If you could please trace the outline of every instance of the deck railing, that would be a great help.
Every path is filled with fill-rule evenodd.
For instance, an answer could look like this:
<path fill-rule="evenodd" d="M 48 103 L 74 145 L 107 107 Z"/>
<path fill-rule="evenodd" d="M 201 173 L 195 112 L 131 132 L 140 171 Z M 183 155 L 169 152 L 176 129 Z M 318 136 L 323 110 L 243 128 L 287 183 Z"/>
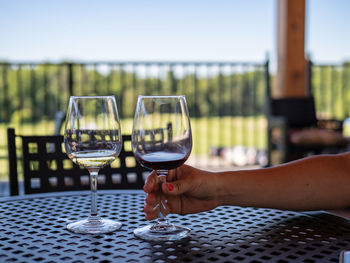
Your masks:
<path fill-rule="evenodd" d="M 315 97 L 317 115 L 321 118 L 345 120 L 344 119 L 350 116 L 350 62 L 340 64 L 314 64 L 310 63 L 311 73 L 311 92 Z"/>
<path fill-rule="evenodd" d="M 222 153 L 221 149 L 228 149 L 226 156 L 232 156 L 233 146 L 241 146 L 238 150 L 245 151 L 249 148 L 263 151 L 266 147 L 266 121 L 264 115 L 264 108 L 268 71 L 268 63 L 232 62 L 122 62 L 114 63 L 106 62 L 78 63 L 0 63 L 0 125 L 2 137 L 0 154 L 6 161 L 6 128 L 12 126 L 16 128 L 16 133 L 23 134 L 51 134 L 53 130 L 53 119 L 57 111 L 66 111 L 69 95 L 102 95 L 111 94 L 116 96 L 118 108 L 122 121 L 122 133 L 131 133 L 133 115 L 138 95 L 165 95 L 184 94 L 187 98 L 192 125 L 194 142 L 191 161 L 198 165 L 213 166 L 223 165 L 226 161 L 215 156 Z M 2 173 L 7 173 L 6 164 L 2 164 Z M 238 164 L 244 164 L 245 160 L 237 160 Z M 249 162 L 255 165 L 256 158 Z M 210 155 L 214 160 L 208 161 Z M 228 159 L 228 163 L 235 161 Z"/>
<path fill-rule="evenodd" d="M 263 164 L 266 160 L 266 150 L 267 146 L 265 105 L 266 88 L 269 84 L 268 62 L 255 63 L 243 62 L 137 62 L 112 62 L 73 63 L 0 63 L 0 178 L 7 178 L 6 127 L 16 127 L 16 132 L 20 134 L 52 134 L 54 129 L 53 119 L 57 111 L 66 111 L 69 95 L 102 95 L 111 94 L 116 96 L 119 113 L 121 117 L 123 133 L 131 133 L 132 121 L 138 95 L 160 95 L 185 94 L 188 102 L 192 125 L 194 142 L 191 160 L 195 165 L 210 167 L 224 167 L 230 165 Z M 310 90 L 315 97 L 317 114 L 321 118 L 346 119 L 350 114 L 350 63 L 334 65 L 322 65 L 310 63 Z M 223 158 L 217 158 L 220 154 Z"/>

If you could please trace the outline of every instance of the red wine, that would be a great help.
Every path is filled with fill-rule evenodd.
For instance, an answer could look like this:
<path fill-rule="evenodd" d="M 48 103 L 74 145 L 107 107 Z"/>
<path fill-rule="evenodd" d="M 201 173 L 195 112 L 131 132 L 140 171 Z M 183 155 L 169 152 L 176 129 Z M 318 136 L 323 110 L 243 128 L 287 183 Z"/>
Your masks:
<path fill-rule="evenodd" d="M 174 169 L 178 167 L 184 163 L 187 159 L 188 158 L 188 154 L 182 153 L 177 153 L 160 151 L 160 152 L 151 153 L 143 154 L 144 155 L 136 154 L 135 156 L 137 160 L 141 165 L 154 170 L 169 170 Z"/>

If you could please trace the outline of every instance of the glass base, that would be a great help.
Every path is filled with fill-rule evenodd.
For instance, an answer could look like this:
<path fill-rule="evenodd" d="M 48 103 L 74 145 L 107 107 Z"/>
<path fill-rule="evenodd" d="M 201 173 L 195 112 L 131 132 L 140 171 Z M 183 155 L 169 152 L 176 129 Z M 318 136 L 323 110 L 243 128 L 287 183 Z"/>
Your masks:
<path fill-rule="evenodd" d="M 185 238 L 189 236 L 191 230 L 188 228 L 171 224 L 156 224 L 152 225 L 148 225 L 144 227 L 138 228 L 134 230 L 134 234 L 135 236 L 144 240 L 151 241 L 160 241 L 179 240 Z"/>
<path fill-rule="evenodd" d="M 112 232 L 117 230 L 121 227 L 121 223 L 112 220 L 100 218 L 101 217 L 90 217 L 87 219 L 82 220 L 72 223 L 68 224 L 67 227 L 68 230 L 74 233 L 83 234 L 103 234 Z"/>

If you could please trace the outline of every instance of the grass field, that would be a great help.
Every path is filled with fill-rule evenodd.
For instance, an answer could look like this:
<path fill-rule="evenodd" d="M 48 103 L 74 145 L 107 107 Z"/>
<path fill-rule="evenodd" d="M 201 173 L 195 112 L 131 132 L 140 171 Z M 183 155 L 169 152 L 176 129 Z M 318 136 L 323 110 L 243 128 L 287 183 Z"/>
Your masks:
<path fill-rule="evenodd" d="M 245 118 L 239 117 L 225 117 L 221 118 L 217 117 L 207 118 L 192 118 L 191 122 L 193 141 L 193 149 L 191 155 L 194 156 L 208 156 L 209 152 L 212 147 L 216 148 L 221 147 L 230 147 L 239 145 L 253 147 L 259 149 L 266 149 L 267 141 L 266 129 L 267 125 L 266 119 L 262 116 L 260 117 L 249 117 Z M 0 180 L 7 180 L 8 176 L 7 149 L 7 139 L 6 130 L 8 127 L 12 127 L 16 129 L 16 134 L 27 135 L 45 135 L 52 134 L 54 127 L 54 123 L 49 121 L 43 121 L 35 125 L 25 124 L 21 125 L 15 124 L 0 124 L 0 132 L 1 136 L 0 147 Z M 123 134 L 130 134 L 132 130 L 132 119 L 124 119 L 121 121 L 122 131 Z"/>

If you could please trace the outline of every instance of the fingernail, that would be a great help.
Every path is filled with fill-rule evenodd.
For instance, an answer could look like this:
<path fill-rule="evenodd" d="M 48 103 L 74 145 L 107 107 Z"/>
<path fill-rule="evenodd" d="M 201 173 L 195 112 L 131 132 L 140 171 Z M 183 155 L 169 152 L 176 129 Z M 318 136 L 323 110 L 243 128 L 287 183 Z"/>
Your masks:
<path fill-rule="evenodd" d="M 167 187 L 169 191 L 172 191 L 173 190 L 173 186 L 170 184 L 166 184 Z"/>

